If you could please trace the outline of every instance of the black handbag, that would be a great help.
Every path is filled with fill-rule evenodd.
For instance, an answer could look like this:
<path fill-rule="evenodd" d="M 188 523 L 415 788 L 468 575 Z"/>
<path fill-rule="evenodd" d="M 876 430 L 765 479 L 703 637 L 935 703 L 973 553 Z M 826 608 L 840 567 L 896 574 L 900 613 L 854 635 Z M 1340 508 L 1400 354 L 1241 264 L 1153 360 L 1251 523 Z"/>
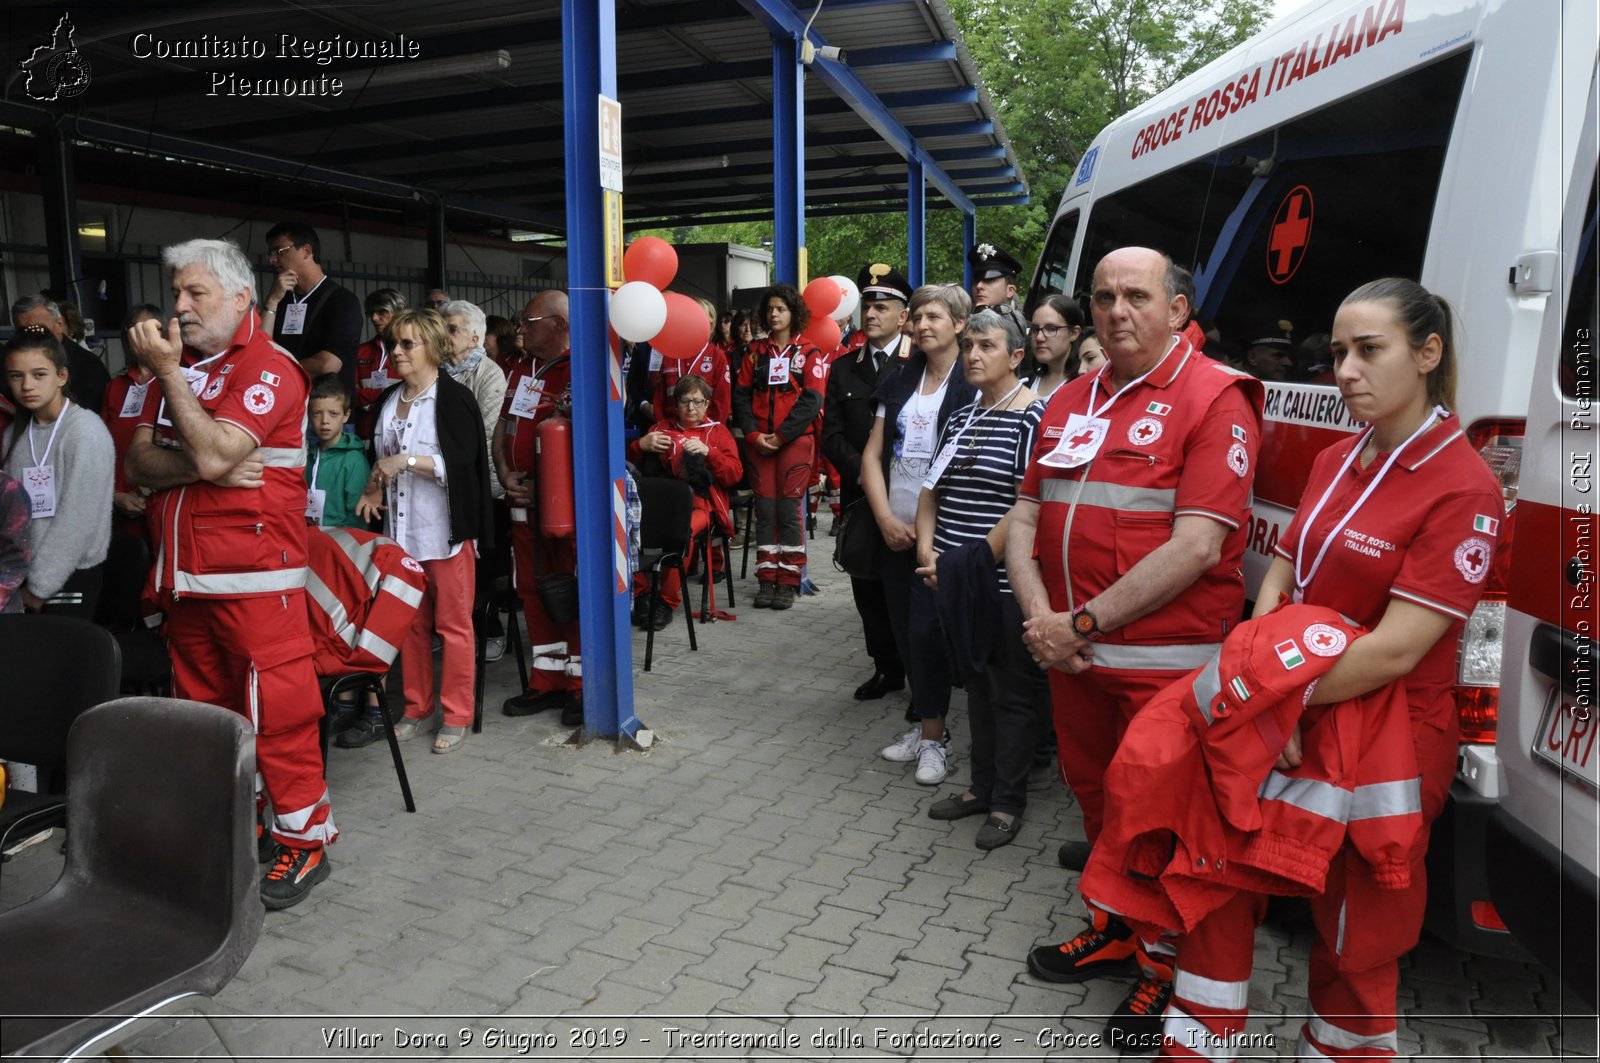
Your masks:
<path fill-rule="evenodd" d="M 842 510 L 840 527 L 836 538 L 833 561 L 836 568 L 854 578 L 880 581 L 886 546 L 868 501 L 863 497 L 849 504 Z"/>

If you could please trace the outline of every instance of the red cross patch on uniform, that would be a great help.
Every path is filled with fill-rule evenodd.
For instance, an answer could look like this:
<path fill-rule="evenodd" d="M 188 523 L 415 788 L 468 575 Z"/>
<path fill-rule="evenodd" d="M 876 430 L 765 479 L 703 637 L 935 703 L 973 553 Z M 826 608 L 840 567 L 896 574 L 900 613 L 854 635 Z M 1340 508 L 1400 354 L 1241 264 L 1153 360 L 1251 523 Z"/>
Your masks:
<path fill-rule="evenodd" d="M 1226 460 L 1229 467 L 1238 477 L 1242 478 L 1246 476 L 1249 470 L 1249 459 L 1247 450 L 1242 443 L 1236 442 L 1229 447 Z"/>
<path fill-rule="evenodd" d="M 1128 436 L 1130 443 L 1137 445 L 1148 445 L 1157 441 L 1161 437 L 1163 430 L 1163 423 L 1155 417 L 1145 417 L 1139 419 L 1130 426 Z"/>
<path fill-rule="evenodd" d="M 1454 556 L 1455 567 L 1468 582 L 1475 584 L 1483 582 L 1487 575 L 1493 549 L 1491 543 L 1485 538 L 1474 536 L 1466 539 L 1457 547 Z"/>
<path fill-rule="evenodd" d="M 1302 637 L 1308 651 L 1318 656 L 1329 657 L 1337 655 L 1343 651 L 1348 641 L 1346 634 L 1338 629 L 1329 625 L 1319 623 L 1311 625 L 1304 631 Z"/>
<path fill-rule="evenodd" d="M 262 384 L 256 384 L 247 389 L 243 398 L 246 408 L 256 415 L 264 415 L 272 410 L 275 404 L 275 394 L 270 388 Z"/>

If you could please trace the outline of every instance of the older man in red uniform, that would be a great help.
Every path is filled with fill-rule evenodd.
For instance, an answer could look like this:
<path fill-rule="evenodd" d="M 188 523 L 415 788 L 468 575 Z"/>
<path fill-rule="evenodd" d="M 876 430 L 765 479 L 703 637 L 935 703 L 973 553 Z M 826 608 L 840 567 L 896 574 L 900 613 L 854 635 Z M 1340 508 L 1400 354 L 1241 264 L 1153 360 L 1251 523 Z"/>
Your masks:
<path fill-rule="evenodd" d="M 1169 258 L 1148 248 L 1123 248 L 1106 255 L 1095 271 L 1091 311 L 1109 363 L 1063 387 L 1050 401 L 1012 519 L 1007 544 L 1007 568 L 1025 618 L 1025 640 L 1036 659 L 1049 668 L 1061 768 L 1083 811 L 1087 842 L 1063 847 L 1062 863 L 1080 870 L 1103 823 L 1103 774 L 1131 717 L 1152 695 L 1206 661 L 1244 610 L 1242 567 L 1252 473 L 1260 437 L 1261 385 L 1199 354 L 1177 332 L 1189 315 Z M 1111 1019 L 1112 1040 L 1158 1033 L 1172 978 L 1171 943 L 1137 941 L 1129 928 L 1105 912 L 1092 911 L 1092 926 L 1064 945 L 1041 947 L 1029 957 L 1030 970 L 1048 981 L 1073 982 L 1125 967 L 1136 956 L 1145 976 Z"/>
<path fill-rule="evenodd" d="M 297 362 L 263 334 L 254 306 L 253 269 L 238 247 L 224 241 L 194 240 L 165 249 L 164 264 L 171 269 L 176 316 L 172 321 L 144 320 L 129 332 L 133 352 L 154 378 L 125 462 L 129 481 L 156 492 L 146 506 L 157 554 L 151 588 L 165 613 L 175 694 L 227 707 L 250 718 L 256 732 L 256 764 L 274 813 L 270 836 L 277 849 L 260 891 L 266 908 L 284 908 L 300 902 L 331 870 L 322 846 L 337 839 L 316 732 L 322 709 L 304 598 L 307 575 L 304 469 L 307 378 Z"/>
<path fill-rule="evenodd" d="M 578 620 L 560 625 L 551 618 L 536 589 L 537 577 L 576 572 L 576 538 L 544 535 L 539 528 L 536 430 L 539 424 L 571 405 L 568 297 L 564 291 L 552 290 L 539 293 L 525 305 L 519 325 L 525 355 L 511 367 L 501 418 L 492 436 L 492 454 L 511 509 L 511 532 L 516 584 L 524 605 L 533 657 L 528 690 L 504 702 L 503 712 L 511 717 L 529 715 L 552 708 L 562 708 L 562 724 L 574 727 L 582 723 L 582 663 Z"/>

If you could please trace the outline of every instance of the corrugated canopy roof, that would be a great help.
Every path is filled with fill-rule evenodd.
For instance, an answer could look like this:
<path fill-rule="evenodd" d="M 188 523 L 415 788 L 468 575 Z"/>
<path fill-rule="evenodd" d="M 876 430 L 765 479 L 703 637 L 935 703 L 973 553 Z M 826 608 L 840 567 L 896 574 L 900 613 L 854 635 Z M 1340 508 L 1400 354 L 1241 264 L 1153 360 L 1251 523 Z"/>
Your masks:
<path fill-rule="evenodd" d="M 163 192 L 188 192 L 216 200 L 328 206 L 416 221 L 428 197 L 443 197 L 454 230 L 564 229 L 561 19 L 557 0 L 392 0 L 368 5 L 261 0 L 253 3 L 72 7 L 76 44 L 92 69 L 88 88 L 75 98 L 41 104 L 29 98 L 20 71 L 8 79 L 0 123 L 29 128 L 64 115 L 63 128 L 81 142 L 76 163 L 79 182 Z M 771 102 L 772 38 L 750 0 L 617 0 L 617 70 L 623 110 L 624 205 L 629 226 L 733 216 L 770 217 L 773 179 Z M 825 0 L 813 23 L 813 38 L 846 49 L 844 65 L 873 100 L 842 100 L 830 78 L 806 78 L 806 205 L 814 214 L 903 209 L 907 193 L 907 162 L 862 115 L 877 112 L 905 127 L 935 165 L 975 204 L 1018 202 L 1027 192 L 1015 156 L 943 0 Z M 414 40 L 419 55 L 409 60 L 340 59 L 328 65 L 282 55 L 285 34 L 301 42 Z M 46 40 L 60 8 L 36 7 L 9 13 L 10 71 Z M 257 91 L 325 76 L 343 81 L 342 95 L 257 95 Z M 26 143 L 8 134 L 5 155 L 26 164 Z M 264 58 L 237 57 L 241 42 L 260 43 Z M 207 162 L 221 169 L 178 167 L 173 159 Z M 798 18 L 809 17 L 813 4 L 800 0 Z"/>

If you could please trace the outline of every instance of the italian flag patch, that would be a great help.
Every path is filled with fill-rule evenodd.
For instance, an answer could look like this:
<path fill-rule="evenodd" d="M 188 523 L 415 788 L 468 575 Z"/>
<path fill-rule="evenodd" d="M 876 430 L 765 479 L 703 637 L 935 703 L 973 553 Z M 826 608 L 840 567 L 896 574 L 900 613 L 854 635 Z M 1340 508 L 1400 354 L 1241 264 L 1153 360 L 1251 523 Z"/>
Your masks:
<path fill-rule="evenodd" d="M 1150 402 L 1147 407 L 1147 413 L 1154 415 L 1163 416 L 1171 412 L 1172 406 L 1155 402 Z"/>
<path fill-rule="evenodd" d="M 1285 668 L 1291 670 L 1304 664 L 1305 660 L 1296 642 L 1291 639 L 1275 645 L 1274 649 L 1280 661 Z"/>
<path fill-rule="evenodd" d="M 1247 435 L 1245 429 L 1236 424 L 1231 426 L 1233 437 L 1242 442 L 1247 441 Z"/>
<path fill-rule="evenodd" d="M 1497 535 L 1499 520 L 1485 515 L 1479 514 L 1474 517 L 1473 526 L 1474 531 L 1493 535 Z"/>
<path fill-rule="evenodd" d="M 1240 677 L 1234 677 L 1229 684 L 1229 688 L 1240 701 L 1245 701 L 1250 698 L 1251 693 L 1246 685 Z"/>

